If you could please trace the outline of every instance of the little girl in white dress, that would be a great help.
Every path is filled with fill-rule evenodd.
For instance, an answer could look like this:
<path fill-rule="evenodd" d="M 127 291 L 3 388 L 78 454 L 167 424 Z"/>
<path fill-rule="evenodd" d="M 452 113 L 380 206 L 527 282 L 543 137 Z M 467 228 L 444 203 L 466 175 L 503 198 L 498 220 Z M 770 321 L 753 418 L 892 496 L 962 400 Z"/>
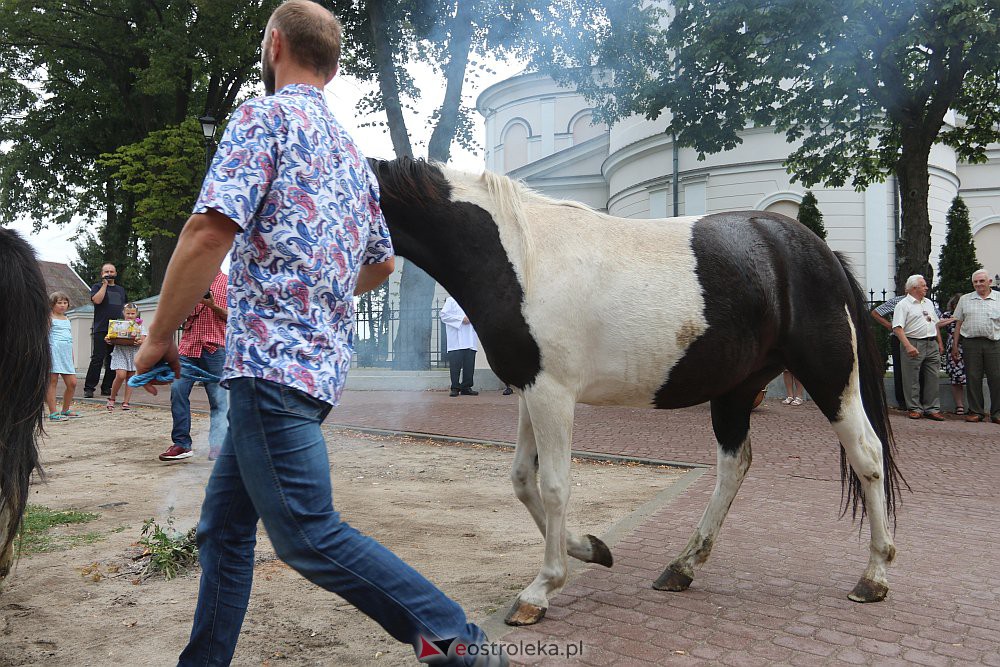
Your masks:
<path fill-rule="evenodd" d="M 125 320 L 137 322 L 138 330 L 130 343 L 116 343 L 111 357 L 111 369 L 116 372 L 110 395 L 107 402 L 107 411 L 112 412 L 115 407 L 118 392 L 124 383 L 125 388 L 123 397 L 122 410 L 130 410 L 130 399 L 134 389 L 127 384 L 127 380 L 135 375 L 136 369 L 134 359 L 139 346 L 147 335 L 141 321 L 138 308 L 135 303 L 128 303 L 123 308 L 123 316 Z"/>

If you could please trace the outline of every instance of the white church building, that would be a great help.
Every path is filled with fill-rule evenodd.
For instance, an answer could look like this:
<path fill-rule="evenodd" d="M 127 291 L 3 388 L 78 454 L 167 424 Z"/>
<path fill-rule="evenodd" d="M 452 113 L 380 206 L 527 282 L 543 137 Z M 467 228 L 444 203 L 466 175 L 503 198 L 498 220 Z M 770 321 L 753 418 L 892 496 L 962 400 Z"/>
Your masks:
<path fill-rule="evenodd" d="M 579 201 L 616 216 L 639 218 L 671 217 L 674 210 L 674 158 L 671 137 L 663 132 L 664 120 L 650 121 L 635 115 L 612 126 L 592 123 L 591 108 L 581 94 L 556 84 L 548 75 L 525 73 L 494 84 L 479 95 L 476 107 L 485 119 L 485 169 L 515 177 L 548 196 Z M 743 143 L 733 150 L 708 156 L 701 162 L 691 147 L 677 150 L 678 216 L 734 210 L 769 210 L 795 217 L 807 187 L 792 182 L 782 163 L 792 150 L 782 134 L 775 134 L 772 128 L 752 128 L 742 134 Z M 900 218 L 896 180 L 892 177 L 859 193 L 849 186 L 838 188 L 811 187 L 824 218 L 829 246 L 848 255 L 863 286 L 877 294 L 893 291 L 894 253 Z M 930 195 L 928 204 L 932 229 L 931 262 L 936 272 L 939 252 L 946 233 L 946 213 L 955 195 L 961 195 L 969 208 L 978 257 L 991 276 L 1000 273 L 1000 145 L 991 146 L 988 164 L 974 165 L 960 163 L 951 147 L 936 144 L 930 156 Z"/>

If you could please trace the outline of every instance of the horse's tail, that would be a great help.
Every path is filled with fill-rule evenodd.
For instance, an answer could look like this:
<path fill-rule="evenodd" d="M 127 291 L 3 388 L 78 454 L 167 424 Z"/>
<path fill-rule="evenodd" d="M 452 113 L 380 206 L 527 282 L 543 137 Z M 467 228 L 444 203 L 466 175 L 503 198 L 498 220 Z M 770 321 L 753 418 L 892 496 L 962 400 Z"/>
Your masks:
<path fill-rule="evenodd" d="M 50 312 L 43 278 L 33 250 L 17 233 L 0 227 L 0 291 L 4 292 L 0 304 L 0 336 L 4 349 L 0 356 L 0 579 L 4 574 L 4 557 L 18 532 L 26 505 L 31 474 L 36 469 L 41 473 L 36 439 L 42 431 L 42 411 L 51 365 L 49 342 Z"/>
<path fill-rule="evenodd" d="M 844 257 L 835 252 L 850 285 L 854 304 L 849 306 L 856 336 L 859 383 L 863 407 L 867 418 L 882 444 L 883 474 L 887 512 L 895 524 L 896 505 L 902 484 L 910 488 L 898 469 L 894 458 L 896 447 L 890 423 L 883 381 L 884 374 L 883 353 L 878 348 L 868 315 L 868 300 Z M 853 519 L 857 518 L 857 511 L 860 504 L 862 523 L 865 515 L 862 486 L 860 480 L 848 463 L 845 449 L 841 445 L 840 464 L 842 488 L 842 517 L 850 509 Z"/>

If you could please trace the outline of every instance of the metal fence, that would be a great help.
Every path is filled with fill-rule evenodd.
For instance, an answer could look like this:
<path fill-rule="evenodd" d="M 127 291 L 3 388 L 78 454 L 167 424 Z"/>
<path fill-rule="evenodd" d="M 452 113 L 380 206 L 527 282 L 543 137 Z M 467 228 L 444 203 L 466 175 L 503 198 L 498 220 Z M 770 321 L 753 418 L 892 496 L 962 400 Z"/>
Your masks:
<path fill-rule="evenodd" d="M 373 368 L 392 368 L 394 364 L 393 347 L 402 319 L 430 318 L 431 335 L 425 352 L 428 366 L 432 368 L 448 368 L 445 330 L 439 316 L 442 303 L 435 299 L 429 312 L 425 310 L 410 317 L 403 318 L 403 314 L 397 304 L 393 302 L 387 289 L 383 288 L 361 296 L 356 302 L 355 331 L 355 351 L 352 361 L 352 367 Z M 879 292 L 869 290 L 868 307 L 869 311 L 894 295 L 886 290 Z"/>
<path fill-rule="evenodd" d="M 361 296 L 356 303 L 355 326 L 355 350 L 352 360 L 352 367 L 377 368 L 392 368 L 395 362 L 394 345 L 402 321 L 418 321 L 422 318 L 429 318 L 431 334 L 425 352 L 426 366 L 433 368 L 448 368 L 446 337 L 444 326 L 439 317 L 442 303 L 436 299 L 429 311 L 420 308 L 415 312 L 404 313 L 391 299 L 387 289 L 383 288 Z"/>

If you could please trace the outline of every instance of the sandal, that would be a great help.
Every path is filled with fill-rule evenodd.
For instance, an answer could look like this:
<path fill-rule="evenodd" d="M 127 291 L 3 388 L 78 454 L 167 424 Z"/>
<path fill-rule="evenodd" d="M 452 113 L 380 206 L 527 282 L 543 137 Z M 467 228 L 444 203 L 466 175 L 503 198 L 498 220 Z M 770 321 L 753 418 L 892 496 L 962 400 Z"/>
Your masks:
<path fill-rule="evenodd" d="M 965 408 L 961 406 L 958 406 L 955 410 L 954 414 L 959 415 L 965 415 L 967 414 Z"/>
<path fill-rule="evenodd" d="M 58 422 L 65 421 L 68 419 L 62 413 L 58 412 L 49 413 L 48 420 L 52 422 Z"/>
<path fill-rule="evenodd" d="M 82 415 L 72 410 L 63 410 L 60 414 L 67 418 L 82 418 Z"/>
<path fill-rule="evenodd" d="M 121 408 L 124 412 L 130 410 L 130 404 L 126 402 L 123 402 Z"/>
<path fill-rule="evenodd" d="M 793 406 L 801 406 L 803 403 L 803 399 L 800 397 L 794 397 L 790 404 Z"/>
<path fill-rule="evenodd" d="M 792 396 L 787 396 L 781 403 L 784 405 L 790 405 L 794 402 L 792 401 L 794 400 Z"/>
<path fill-rule="evenodd" d="M 115 403 L 114 399 L 110 398 L 108 400 L 107 398 L 106 408 L 108 412 L 113 412 L 115 408 Z"/>

